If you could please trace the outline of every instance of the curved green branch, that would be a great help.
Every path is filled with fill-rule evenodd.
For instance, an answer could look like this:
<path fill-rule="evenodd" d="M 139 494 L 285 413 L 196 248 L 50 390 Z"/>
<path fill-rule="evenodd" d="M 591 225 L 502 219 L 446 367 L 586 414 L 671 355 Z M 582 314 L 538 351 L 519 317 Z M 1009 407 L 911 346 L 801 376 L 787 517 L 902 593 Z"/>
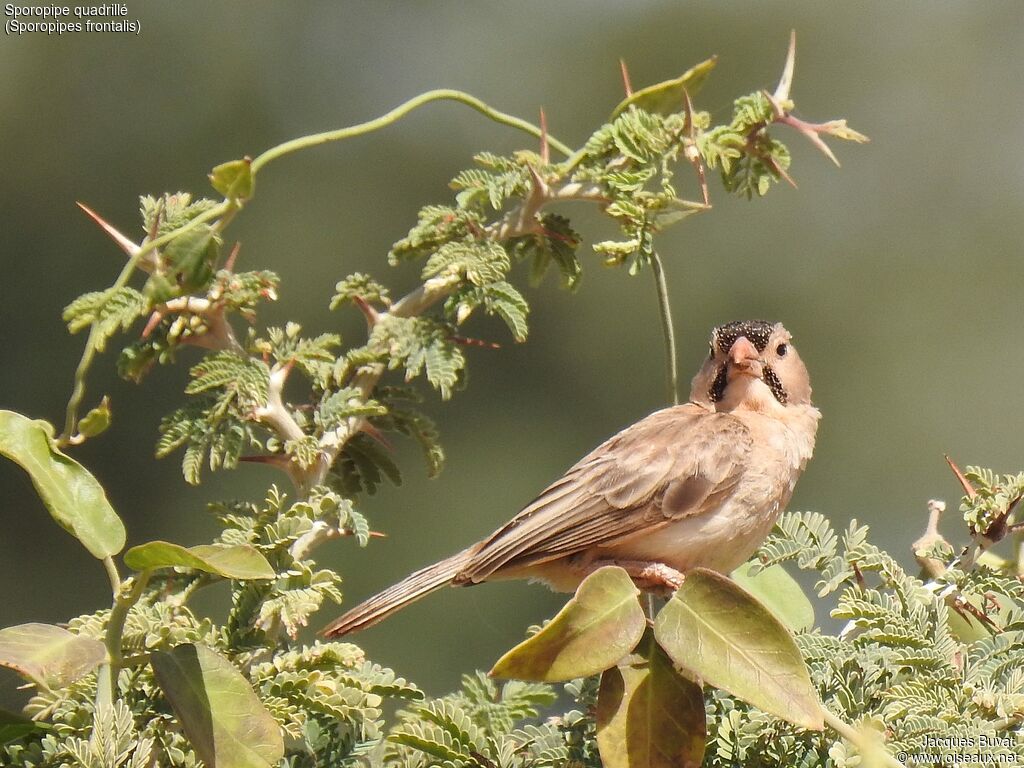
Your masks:
<path fill-rule="evenodd" d="M 391 125 L 421 106 L 436 101 L 455 101 L 469 106 L 495 122 L 515 128 L 538 138 L 545 136 L 542 129 L 522 119 L 495 109 L 478 99 L 464 92 L 452 89 L 437 89 L 418 95 L 379 117 L 366 122 L 340 129 L 310 135 L 285 142 L 262 153 L 252 161 L 251 172 L 255 175 L 263 166 L 284 155 L 318 145 L 346 139 L 372 132 Z M 548 144 L 568 157 L 572 154 L 572 149 L 548 134 L 547 139 Z"/>

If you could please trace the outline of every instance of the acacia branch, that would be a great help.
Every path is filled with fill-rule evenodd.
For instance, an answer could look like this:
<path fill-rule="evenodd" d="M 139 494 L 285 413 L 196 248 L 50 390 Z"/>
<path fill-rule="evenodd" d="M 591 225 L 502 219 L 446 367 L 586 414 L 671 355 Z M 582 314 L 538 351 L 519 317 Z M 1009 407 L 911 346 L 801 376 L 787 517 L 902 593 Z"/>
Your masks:
<path fill-rule="evenodd" d="M 539 216 L 544 207 L 553 203 L 572 201 L 607 203 L 608 199 L 597 185 L 572 182 L 554 187 L 541 178 L 538 172 L 531 168 L 532 183 L 530 192 L 521 204 L 484 230 L 490 239 L 500 242 L 541 232 Z M 364 312 L 369 330 L 392 317 L 407 318 L 418 316 L 449 297 L 462 283 L 459 275 L 446 275 L 429 279 L 392 304 L 386 311 Z M 324 482 L 331 467 L 344 448 L 345 444 L 365 426 L 366 418 L 354 417 L 322 437 L 320 459 L 309 471 L 309 477 L 304 487 L 311 488 Z M 367 366 L 353 377 L 351 386 L 358 389 L 363 400 L 369 399 L 385 371 L 384 363 L 377 363 Z"/>

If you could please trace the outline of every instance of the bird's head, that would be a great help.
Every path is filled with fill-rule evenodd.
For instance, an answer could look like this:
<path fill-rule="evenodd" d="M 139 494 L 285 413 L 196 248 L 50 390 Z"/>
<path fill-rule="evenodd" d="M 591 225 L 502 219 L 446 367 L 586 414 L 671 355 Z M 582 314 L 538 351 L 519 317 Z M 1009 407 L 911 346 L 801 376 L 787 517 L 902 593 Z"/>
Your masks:
<path fill-rule="evenodd" d="M 690 399 L 721 411 L 729 411 L 739 408 L 766 410 L 790 406 L 811 405 L 811 389 L 807 370 L 792 343 L 792 336 L 781 323 L 752 320 L 731 322 L 717 327 L 712 331 L 708 356 L 692 383 Z"/>

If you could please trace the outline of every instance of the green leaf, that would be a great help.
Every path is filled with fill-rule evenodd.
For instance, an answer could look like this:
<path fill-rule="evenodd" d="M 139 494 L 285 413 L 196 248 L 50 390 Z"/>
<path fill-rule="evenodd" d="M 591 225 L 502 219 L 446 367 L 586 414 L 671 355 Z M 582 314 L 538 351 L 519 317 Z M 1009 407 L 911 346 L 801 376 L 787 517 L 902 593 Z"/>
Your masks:
<path fill-rule="evenodd" d="M 0 709 L 0 745 L 19 739 L 41 727 L 41 724 L 13 713 Z"/>
<path fill-rule="evenodd" d="M 211 184 L 216 190 L 227 198 L 235 200 L 246 200 L 252 196 L 254 187 L 254 180 L 251 170 L 251 161 L 248 157 L 240 160 L 231 161 L 215 166 L 209 176 Z"/>
<path fill-rule="evenodd" d="M 596 570 L 581 583 L 575 595 L 542 630 L 507 652 L 494 666 L 490 673 L 494 677 L 550 682 L 564 681 L 596 674 L 610 667 L 635 648 L 646 627 L 646 619 L 638 599 L 639 591 L 625 571 L 617 566 L 608 566 Z"/>
<path fill-rule="evenodd" d="M 106 659 L 105 646 L 97 640 L 72 633 L 60 627 L 39 623 L 28 623 L 0 629 L 0 666 L 7 667 L 42 687 L 52 689 L 63 688 L 90 673 Z"/>
<path fill-rule="evenodd" d="M 169 242 L 163 250 L 164 260 L 170 265 L 177 287 L 174 295 L 181 295 L 194 292 L 203 288 L 211 281 L 214 275 L 213 267 L 219 253 L 219 246 L 215 230 L 210 225 L 202 224 L 182 233 Z"/>
<path fill-rule="evenodd" d="M 759 600 L 764 606 L 768 608 L 792 631 L 801 631 L 808 630 L 814 626 L 814 607 L 796 580 L 780 565 L 771 566 L 752 575 L 751 570 L 758 566 L 753 562 L 748 562 L 730 574 L 734 581 Z"/>
<path fill-rule="evenodd" d="M 682 586 L 656 617 L 654 628 L 657 641 L 673 661 L 694 673 L 708 684 L 721 688 L 765 711 L 803 728 L 818 730 L 823 729 L 823 712 L 803 659 L 792 637 L 781 622 L 766 608 L 726 576 L 703 568 L 689 571 Z"/>
<path fill-rule="evenodd" d="M 208 768 L 267 768 L 278 763 L 285 751 L 280 727 L 260 701 L 247 680 L 229 661 L 204 645 L 182 644 L 167 652 L 152 652 L 150 659 L 157 680 L 195 751 Z"/>
<path fill-rule="evenodd" d="M 15 412 L 0 410 L 0 453 L 18 464 L 29 473 L 37 492 L 53 518 L 66 530 L 78 539 L 98 560 L 113 555 L 123 550 L 126 537 L 124 526 L 106 498 L 102 487 L 93 475 L 75 461 L 58 450 L 52 442 L 53 429 L 47 422 L 29 419 Z"/>
<path fill-rule="evenodd" d="M 613 120 L 632 105 L 636 106 L 650 113 L 669 114 L 682 111 L 685 103 L 685 92 L 692 96 L 700 89 L 717 62 L 717 55 L 712 57 L 692 67 L 679 77 L 652 85 L 635 92 L 625 99 L 616 107 L 611 116 Z"/>
<path fill-rule="evenodd" d="M 124 560 L 129 567 L 138 571 L 157 568 L 179 567 L 190 568 L 237 580 L 272 579 L 276 577 L 275 571 L 263 555 L 254 547 L 247 545 L 224 546 L 220 545 L 201 545 L 188 548 L 165 541 L 154 541 L 131 548 L 125 553 Z"/>
<path fill-rule="evenodd" d="M 78 428 L 79 434 L 84 437 L 89 438 L 97 436 L 107 430 L 111 423 L 112 417 L 109 405 L 109 398 L 105 395 L 100 404 L 96 407 L 92 409 L 79 421 Z"/>
<path fill-rule="evenodd" d="M 649 633 L 641 643 L 642 655 L 632 655 L 621 664 L 605 671 L 602 675 L 597 704 L 597 742 L 604 768 L 675 768 L 679 766 L 700 766 L 705 749 L 706 719 L 703 694 L 700 686 L 680 674 Z"/>
<path fill-rule="evenodd" d="M 124 286 L 107 290 L 87 293 L 77 298 L 63 310 L 63 318 L 68 325 L 69 333 L 75 333 L 87 327 L 95 331 L 92 342 L 98 352 L 104 351 L 106 343 L 116 332 L 128 330 L 138 317 L 146 313 L 150 305 L 146 296 L 131 287 Z"/>

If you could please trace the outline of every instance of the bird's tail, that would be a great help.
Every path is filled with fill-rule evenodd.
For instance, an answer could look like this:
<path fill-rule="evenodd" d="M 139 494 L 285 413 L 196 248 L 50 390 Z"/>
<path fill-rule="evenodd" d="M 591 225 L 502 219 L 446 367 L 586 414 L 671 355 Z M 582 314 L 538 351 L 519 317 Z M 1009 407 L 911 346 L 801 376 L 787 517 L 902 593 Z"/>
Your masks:
<path fill-rule="evenodd" d="M 469 558 L 470 550 L 466 550 L 451 557 L 415 572 L 396 584 L 359 604 L 323 629 L 320 633 L 327 637 L 338 637 L 368 628 L 428 594 L 451 583 L 455 576 L 464 566 Z"/>

